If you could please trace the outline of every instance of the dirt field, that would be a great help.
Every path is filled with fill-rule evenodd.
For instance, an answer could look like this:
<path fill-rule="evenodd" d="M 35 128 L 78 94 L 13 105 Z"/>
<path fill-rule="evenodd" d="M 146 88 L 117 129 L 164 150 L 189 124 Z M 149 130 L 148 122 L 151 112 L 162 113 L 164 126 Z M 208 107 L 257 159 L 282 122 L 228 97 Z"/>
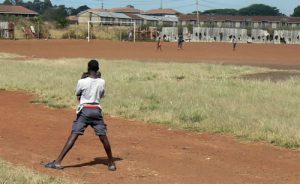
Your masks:
<path fill-rule="evenodd" d="M 215 183 L 230 184 L 253 183 L 257 184 L 268 183 L 297 184 L 300 180 L 300 152 L 278 148 L 262 143 L 240 143 L 228 136 L 212 135 L 205 133 L 192 133 L 169 129 L 163 126 L 149 125 L 139 122 L 134 122 L 121 119 L 106 117 L 106 121 L 109 127 L 109 133 L 118 170 L 114 172 L 107 171 L 104 158 L 105 154 L 98 140 L 90 128 L 84 136 L 80 137 L 74 148 L 67 157 L 64 163 L 67 168 L 63 171 L 46 170 L 41 164 L 54 159 L 62 147 L 69 133 L 75 114 L 74 110 L 67 109 L 61 110 L 50 109 L 46 107 L 29 103 L 32 97 L 19 92 L 10 92 L 0 91 L 0 100 L 4 105 L 0 106 L 0 157 L 13 163 L 27 166 L 47 174 L 63 176 L 70 178 L 78 178 L 91 183 L 116 184 L 120 183 L 141 184 L 149 183 L 184 184 L 210 184 Z"/>
<path fill-rule="evenodd" d="M 41 164 L 54 159 L 61 149 L 69 133 L 75 113 L 72 109 L 55 110 L 39 105 L 31 104 L 32 96 L 19 92 L 10 92 L 0 91 L 0 100 L 4 105 L 0 106 L 0 157 L 10 162 L 26 166 L 50 175 L 56 175 L 79 179 L 89 183 L 138 184 L 156 183 L 173 184 L 210 184 L 214 183 L 231 184 L 251 183 L 260 184 L 270 183 L 295 184 L 300 182 L 300 152 L 279 148 L 263 143 L 241 143 L 228 136 L 172 130 L 160 125 L 152 125 L 115 118 L 106 117 L 114 154 L 118 168 L 117 172 L 108 172 L 105 163 L 105 154 L 98 140 L 90 128 L 79 140 L 64 162 L 67 167 L 64 171 L 56 171 L 45 169 Z M 162 52 L 155 52 L 155 43 L 126 43 L 103 41 L 92 42 L 68 40 L 58 40 L 6 41 L 0 40 L 0 52 L 10 52 L 32 57 L 50 58 L 73 57 L 117 59 L 134 59 L 150 61 L 189 62 L 198 62 L 249 65 L 263 66 L 286 69 L 300 69 L 300 61 L 299 57 L 300 45 L 254 45 L 239 44 L 236 52 L 232 51 L 231 44 L 217 43 L 185 43 L 185 50 L 181 51 L 177 50 L 176 43 L 164 43 Z"/>
<path fill-rule="evenodd" d="M 157 52 L 155 49 L 156 43 L 152 42 L 139 42 L 135 43 L 103 41 L 93 41 L 90 43 L 84 40 L 30 40 L 8 41 L 2 40 L 0 43 L 0 52 L 7 52 L 16 53 L 30 57 L 54 58 L 69 57 L 99 58 L 112 59 L 133 59 L 142 60 L 180 62 L 198 62 L 215 63 L 234 64 L 247 65 L 266 66 L 275 68 L 292 69 L 300 69 L 300 62 L 299 55 L 300 45 L 285 45 L 263 44 L 238 44 L 236 52 L 232 51 L 232 45 L 228 43 L 184 43 L 185 50 L 177 50 L 177 43 L 163 43 L 163 52 Z"/>

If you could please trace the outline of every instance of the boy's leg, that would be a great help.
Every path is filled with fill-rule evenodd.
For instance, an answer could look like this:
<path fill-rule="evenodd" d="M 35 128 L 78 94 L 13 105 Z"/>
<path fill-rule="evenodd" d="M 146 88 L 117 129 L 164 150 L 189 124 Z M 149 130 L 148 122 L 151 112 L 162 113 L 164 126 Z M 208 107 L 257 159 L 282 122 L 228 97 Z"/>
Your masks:
<path fill-rule="evenodd" d="M 77 134 L 71 134 L 68 139 L 63 149 L 58 157 L 55 161 L 54 163 L 58 165 L 60 165 L 64 158 L 71 149 L 76 141 L 79 135 Z"/>
<path fill-rule="evenodd" d="M 113 160 L 111 148 L 109 141 L 106 135 L 99 135 L 99 138 L 102 143 L 108 158 L 108 169 L 112 171 L 116 170 L 116 168 L 115 164 Z"/>

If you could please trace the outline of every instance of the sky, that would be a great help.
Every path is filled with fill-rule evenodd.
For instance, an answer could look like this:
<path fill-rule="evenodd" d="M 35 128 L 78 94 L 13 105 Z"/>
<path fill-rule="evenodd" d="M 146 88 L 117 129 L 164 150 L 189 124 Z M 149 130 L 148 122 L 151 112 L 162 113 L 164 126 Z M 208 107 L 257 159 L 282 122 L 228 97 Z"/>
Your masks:
<path fill-rule="evenodd" d="M 202 11 L 210 9 L 225 8 L 232 8 L 237 9 L 248 6 L 248 5 L 260 3 L 269 5 L 277 7 L 283 14 L 289 15 L 293 13 L 295 7 L 300 6 L 300 0 L 199 0 L 199 10 Z M 196 0 L 108 0 L 103 0 L 104 8 L 120 7 L 125 6 L 129 4 L 133 5 L 137 8 L 143 10 L 147 10 L 152 9 L 159 8 L 161 4 L 161 1 L 163 2 L 163 8 L 172 8 L 177 10 L 183 13 L 189 13 L 196 10 Z M 63 4 L 67 6 L 76 8 L 82 5 L 86 5 L 92 8 L 101 8 L 102 0 L 83 0 L 85 1 L 79 0 L 51 0 L 52 3 L 58 5 Z"/>

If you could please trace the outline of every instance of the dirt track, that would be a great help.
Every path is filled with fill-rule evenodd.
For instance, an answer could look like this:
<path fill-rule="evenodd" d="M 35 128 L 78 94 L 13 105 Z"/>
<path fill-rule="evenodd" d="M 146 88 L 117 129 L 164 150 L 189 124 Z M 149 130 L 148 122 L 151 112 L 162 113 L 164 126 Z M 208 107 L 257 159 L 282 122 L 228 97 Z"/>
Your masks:
<path fill-rule="evenodd" d="M 106 117 L 106 121 L 109 127 L 109 134 L 118 168 L 117 172 L 110 172 L 106 169 L 103 149 L 90 128 L 84 136 L 80 138 L 74 148 L 67 157 L 63 164 L 68 167 L 63 171 L 55 171 L 42 168 L 41 162 L 51 161 L 56 157 L 63 145 L 69 133 L 75 114 L 74 110 L 69 109 L 57 110 L 29 103 L 32 97 L 19 92 L 10 92 L 0 91 L 0 100 L 4 105 L 0 105 L 0 157 L 16 164 L 24 165 L 50 175 L 63 175 L 69 178 L 81 179 L 90 183 L 137 184 L 153 183 L 174 184 L 210 184 L 214 183 L 231 184 L 251 183 L 260 184 L 264 183 L 289 184 L 300 183 L 300 152 L 277 148 L 267 144 L 259 143 L 240 143 L 228 136 L 212 135 L 205 133 L 192 133 L 181 131 L 168 130 L 165 126 L 149 125 L 139 122 L 135 122 L 119 119 Z"/>
<path fill-rule="evenodd" d="M 299 55 L 300 45 L 285 45 L 263 44 L 238 44 L 237 51 L 233 52 L 232 49 L 232 45 L 227 43 L 184 43 L 185 50 L 177 50 L 176 43 L 163 43 L 163 52 L 156 52 L 155 48 L 156 44 L 152 42 L 139 42 L 135 43 L 103 41 L 93 41 L 90 43 L 84 40 L 28 40 L 10 41 L 0 40 L 0 52 L 9 52 L 16 53 L 30 57 L 52 58 L 71 57 L 97 58 L 114 59 L 132 59 L 158 61 L 196 62 L 215 63 L 234 64 L 247 65 L 266 66 L 274 68 L 293 69 L 300 69 L 300 62 Z"/>
<path fill-rule="evenodd" d="M 300 152 L 277 148 L 268 144 L 258 143 L 240 143 L 228 136 L 192 133 L 183 131 L 175 131 L 159 125 L 148 125 L 141 122 L 134 122 L 116 118 L 106 117 L 114 154 L 118 168 L 117 172 L 108 172 L 105 165 L 104 152 L 98 140 L 90 129 L 79 140 L 63 164 L 68 167 L 63 171 L 55 171 L 44 169 L 40 163 L 50 161 L 56 157 L 63 145 L 70 131 L 71 125 L 75 115 L 74 110 L 68 109 L 60 110 L 50 109 L 43 106 L 28 103 L 33 98 L 25 93 L 0 91 L 0 100 L 4 105 L 0 106 L 0 157 L 16 164 L 24 165 L 50 175 L 62 175 L 72 178 L 81 179 L 90 183 L 137 184 L 155 183 L 172 184 L 205 184 L 220 183 L 225 184 L 258 183 L 295 184 L 300 182 Z M 92 42 L 68 40 L 8 41 L 0 40 L 0 52 L 7 52 L 16 53 L 30 57 L 52 58 L 69 57 L 101 58 L 110 59 L 133 59 L 157 61 L 198 62 L 265 66 L 286 69 L 300 69 L 300 62 L 299 55 L 300 45 L 251 45 L 239 44 L 236 52 L 231 51 L 231 44 L 211 43 L 185 43 L 185 51 L 178 51 L 175 43 L 164 43 L 162 52 L 155 52 L 155 43 L 126 43 L 102 41 Z"/>

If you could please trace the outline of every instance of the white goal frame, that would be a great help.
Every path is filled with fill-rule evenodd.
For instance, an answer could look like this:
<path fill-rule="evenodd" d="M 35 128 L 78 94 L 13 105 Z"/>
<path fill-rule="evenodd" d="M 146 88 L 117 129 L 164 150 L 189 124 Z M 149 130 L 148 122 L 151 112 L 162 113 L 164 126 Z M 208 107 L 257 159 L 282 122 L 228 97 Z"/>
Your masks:
<path fill-rule="evenodd" d="M 136 23 L 135 21 L 129 22 L 124 22 L 108 21 L 88 21 L 88 42 L 90 42 L 90 24 L 93 23 L 104 23 L 119 24 L 133 24 L 134 29 L 133 32 L 133 41 L 135 44 L 136 40 Z"/>

